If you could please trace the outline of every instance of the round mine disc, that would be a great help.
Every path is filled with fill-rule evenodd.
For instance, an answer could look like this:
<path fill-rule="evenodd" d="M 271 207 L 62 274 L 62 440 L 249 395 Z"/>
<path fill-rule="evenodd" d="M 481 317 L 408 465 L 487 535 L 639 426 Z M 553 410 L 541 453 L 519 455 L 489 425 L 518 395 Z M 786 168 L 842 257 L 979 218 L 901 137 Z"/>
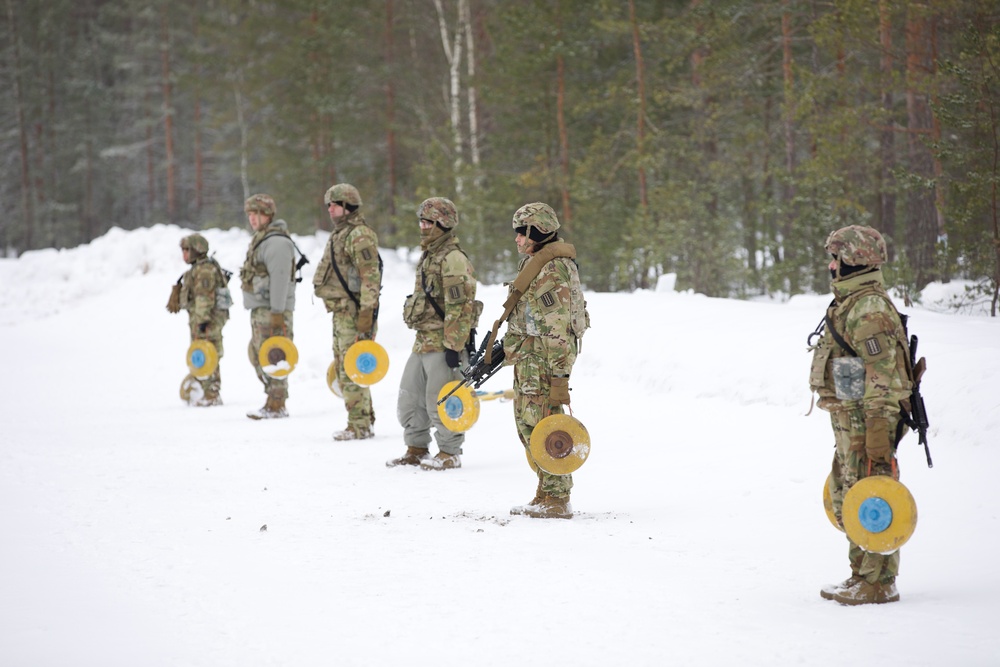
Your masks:
<path fill-rule="evenodd" d="M 858 481 L 845 495 L 842 513 L 845 531 L 850 539 L 865 551 L 884 554 L 894 553 L 913 535 L 917 521 L 917 507 L 909 490 L 901 483 L 888 476 L 871 476 Z"/>
<path fill-rule="evenodd" d="M 558 475 L 567 475 L 578 469 L 588 458 L 591 449 L 589 433 L 580 421 L 571 416 L 562 414 L 555 414 L 542 419 L 533 429 L 530 440 L 530 453 L 536 465 L 547 473 Z"/>
<path fill-rule="evenodd" d="M 529 466 L 533 472 L 538 473 L 538 467 L 535 463 L 532 457 L 531 452 L 529 448 L 524 448 L 525 453 L 527 462 Z"/>
<path fill-rule="evenodd" d="M 833 526 L 843 533 L 844 529 L 838 524 L 832 503 L 832 496 L 830 490 L 830 485 L 832 481 L 832 472 L 826 479 L 823 490 L 823 506 L 827 517 Z"/>
<path fill-rule="evenodd" d="M 200 339 L 192 342 L 187 352 L 186 358 L 188 367 L 192 376 L 199 379 L 207 378 L 214 373 L 218 366 L 219 359 L 217 350 L 213 343 L 207 340 Z"/>
<path fill-rule="evenodd" d="M 365 387 L 373 385 L 383 379 L 388 371 L 389 361 L 387 353 L 381 345 L 372 340 L 361 340 L 356 342 L 348 348 L 344 360 L 345 371 L 349 378 L 357 384 Z"/>
<path fill-rule="evenodd" d="M 330 390 L 339 398 L 343 398 L 343 393 L 339 382 L 336 361 L 332 361 L 327 370 L 326 378 L 327 384 Z"/>
<path fill-rule="evenodd" d="M 437 407 L 438 414 L 444 426 L 453 432 L 465 432 L 472 428 L 478 419 L 480 412 L 480 400 L 468 386 L 462 386 Z M 440 400 L 461 382 L 452 381 L 445 384 L 439 392 L 437 400 Z"/>
<path fill-rule="evenodd" d="M 279 378 L 285 377 L 293 371 L 298 361 L 298 351 L 292 340 L 284 336 L 273 336 L 262 342 L 258 355 L 258 360 L 262 371 L 270 377 Z"/>
<path fill-rule="evenodd" d="M 197 379 L 192 375 L 188 374 L 181 383 L 180 388 L 180 398 L 186 402 L 190 402 L 192 391 L 201 391 L 201 386 Z"/>

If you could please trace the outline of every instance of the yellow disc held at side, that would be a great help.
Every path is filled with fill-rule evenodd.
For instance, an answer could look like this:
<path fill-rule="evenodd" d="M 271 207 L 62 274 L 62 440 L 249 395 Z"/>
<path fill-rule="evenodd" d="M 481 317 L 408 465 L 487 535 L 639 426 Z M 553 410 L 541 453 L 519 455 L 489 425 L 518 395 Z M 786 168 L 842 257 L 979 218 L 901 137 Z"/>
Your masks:
<path fill-rule="evenodd" d="M 442 403 L 437 406 L 438 414 L 444 426 L 453 432 L 465 432 L 472 428 L 478 419 L 480 412 L 480 399 L 467 385 L 460 387 Z M 456 380 L 446 383 L 439 392 L 438 397 L 439 401 L 461 382 Z"/>
<path fill-rule="evenodd" d="M 200 339 L 193 341 L 188 349 L 186 356 L 186 361 L 191 375 L 198 379 L 203 379 L 212 375 L 218 367 L 219 358 L 217 350 L 213 343 L 207 340 Z"/>
<path fill-rule="evenodd" d="M 823 490 L 823 506 L 827 517 L 833 526 L 843 533 L 844 529 L 838 524 L 832 502 L 832 495 L 830 490 L 830 486 L 832 482 L 832 472 L 826 479 Z"/>
<path fill-rule="evenodd" d="M 327 371 L 326 378 L 328 387 L 338 398 L 343 398 L 343 392 L 340 385 L 338 377 L 338 369 L 336 361 L 335 359 L 329 366 Z"/>
<path fill-rule="evenodd" d="M 532 457 L 531 452 L 529 448 L 524 448 L 525 453 L 527 462 L 529 466 L 533 472 L 538 473 L 538 467 L 535 463 Z"/>
<path fill-rule="evenodd" d="M 298 351 L 292 340 L 284 336 L 273 336 L 262 342 L 258 355 L 258 360 L 262 371 L 270 377 L 281 378 L 288 376 L 294 369 L 298 361 Z"/>
<path fill-rule="evenodd" d="M 379 344 L 372 340 L 361 340 L 354 343 L 347 351 L 344 358 L 344 366 L 346 374 L 352 381 L 361 386 L 371 386 L 383 379 L 388 371 L 389 361 L 386 350 Z"/>
<path fill-rule="evenodd" d="M 558 475 L 567 475 L 578 469 L 589 457 L 591 449 L 589 433 L 580 421 L 569 415 L 555 414 L 542 419 L 533 429 L 530 440 L 530 454 L 536 465 L 547 473 Z"/>
<path fill-rule="evenodd" d="M 845 495 L 842 512 L 845 531 L 850 540 L 867 552 L 890 554 L 898 550 L 913 534 L 917 521 L 917 508 L 912 495 L 903 484 L 888 476 L 871 476 L 858 481 Z"/>

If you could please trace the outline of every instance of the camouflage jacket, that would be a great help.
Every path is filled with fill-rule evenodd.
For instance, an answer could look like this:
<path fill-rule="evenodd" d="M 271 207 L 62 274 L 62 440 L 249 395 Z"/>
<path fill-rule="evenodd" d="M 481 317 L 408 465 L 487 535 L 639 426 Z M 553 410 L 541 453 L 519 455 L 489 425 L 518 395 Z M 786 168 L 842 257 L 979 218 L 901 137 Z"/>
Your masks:
<path fill-rule="evenodd" d="M 219 264 L 213 258 L 199 257 L 182 277 L 180 296 L 180 307 L 188 312 L 192 331 L 202 324 L 213 324 L 220 325 L 229 319 L 229 303 L 220 302 L 219 290 L 227 288 L 227 284 Z"/>
<path fill-rule="evenodd" d="M 505 365 L 516 363 L 520 357 L 531 355 L 538 356 L 554 375 L 569 375 L 576 360 L 578 339 L 583 333 L 579 324 L 574 325 L 574 307 L 573 298 L 574 286 L 579 293 L 579 275 L 575 261 L 566 257 L 557 257 L 544 265 L 516 305 L 508 320 L 508 327 L 504 337 Z M 531 258 L 526 256 L 519 265 L 519 272 Z"/>
<path fill-rule="evenodd" d="M 831 283 L 835 298 L 827 311 L 828 322 L 820 340 L 812 349 L 813 359 L 810 374 L 810 387 L 820 395 L 818 407 L 831 412 L 862 408 L 866 418 L 890 418 L 898 416 L 901 402 L 908 399 L 912 386 L 909 367 L 909 346 L 901 319 L 884 288 L 884 280 L 880 269 Z M 855 352 L 855 356 L 836 341 L 830 330 L 831 326 Z"/>
<path fill-rule="evenodd" d="M 403 318 L 408 327 L 416 331 L 415 341 L 412 349 L 414 353 L 441 352 L 446 348 L 461 351 L 468 341 L 471 329 L 477 326 L 482 304 L 475 300 L 477 284 L 472 263 L 460 246 L 457 238 L 452 231 L 432 242 L 422 255 L 417 267 L 413 294 L 409 295 L 404 304 Z"/>
<path fill-rule="evenodd" d="M 378 305 L 382 278 L 378 250 L 378 239 L 374 230 L 369 227 L 359 211 L 347 216 L 335 227 L 325 248 L 323 256 L 316 270 L 313 281 L 315 294 L 323 300 L 328 312 L 339 311 L 348 311 L 356 315 L 357 307 L 374 310 Z M 348 292 L 337 275 L 338 270 L 347 284 Z"/>
<path fill-rule="evenodd" d="M 240 271 L 244 307 L 249 310 L 256 308 L 268 308 L 273 312 L 281 312 L 294 310 L 295 300 L 295 250 L 284 220 L 276 220 L 257 231 L 251 239 L 245 261 Z"/>

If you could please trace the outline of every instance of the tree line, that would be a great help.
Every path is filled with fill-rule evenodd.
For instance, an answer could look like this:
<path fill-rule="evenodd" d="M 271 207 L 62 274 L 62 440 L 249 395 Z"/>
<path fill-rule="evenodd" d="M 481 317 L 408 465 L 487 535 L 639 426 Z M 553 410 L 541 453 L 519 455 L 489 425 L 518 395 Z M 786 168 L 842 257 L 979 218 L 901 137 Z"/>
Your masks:
<path fill-rule="evenodd" d="M 0 232 L 5 255 L 87 242 L 111 228 L 173 223 L 194 229 L 245 224 L 241 202 L 256 191 L 271 194 L 294 232 L 329 228 L 321 196 L 332 183 L 350 182 L 360 189 L 368 218 L 386 247 L 417 245 L 416 206 L 427 196 L 449 196 L 461 211 L 459 235 L 487 283 L 510 277 L 514 267 L 511 216 L 524 202 L 544 200 L 559 212 L 565 238 L 577 246 L 582 278 L 589 289 L 618 291 L 652 287 L 665 272 L 677 273 L 677 287 L 713 296 L 746 297 L 828 290 L 824 238 L 837 227 L 860 223 L 878 228 L 889 240 L 891 282 L 911 298 L 931 281 L 971 280 L 968 299 L 990 302 L 996 315 L 1000 277 L 1000 6 L 989 0 L 81 0 L 5 0 L 0 74 L 9 99 L 1 119 L 0 197 L 7 205 Z"/>

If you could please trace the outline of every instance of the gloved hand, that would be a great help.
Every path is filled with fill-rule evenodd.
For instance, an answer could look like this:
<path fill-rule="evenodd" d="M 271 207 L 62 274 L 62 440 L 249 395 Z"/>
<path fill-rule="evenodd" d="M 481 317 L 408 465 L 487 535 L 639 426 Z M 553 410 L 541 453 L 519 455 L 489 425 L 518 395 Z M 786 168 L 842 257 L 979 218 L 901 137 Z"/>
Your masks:
<path fill-rule="evenodd" d="M 180 282 L 172 286 L 171 293 L 166 308 L 171 313 L 178 313 L 180 310 L 180 295 L 181 287 Z"/>
<path fill-rule="evenodd" d="M 285 335 L 285 320 L 282 312 L 271 312 L 270 316 L 271 336 L 280 336 Z"/>
<path fill-rule="evenodd" d="M 893 456 L 892 440 L 890 437 L 888 419 L 884 418 L 866 418 L 865 423 L 866 430 L 865 437 L 865 449 L 867 457 L 874 463 L 891 463 Z"/>
<path fill-rule="evenodd" d="M 445 348 L 445 359 L 447 364 L 449 368 L 455 369 L 459 367 L 460 361 L 460 355 L 457 351 Z"/>
<path fill-rule="evenodd" d="M 362 335 L 367 335 L 371 333 L 373 322 L 373 311 L 366 308 L 359 311 L 356 323 L 357 332 Z"/>
<path fill-rule="evenodd" d="M 550 401 L 555 404 L 570 404 L 569 376 L 552 376 L 550 383 Z"/>

